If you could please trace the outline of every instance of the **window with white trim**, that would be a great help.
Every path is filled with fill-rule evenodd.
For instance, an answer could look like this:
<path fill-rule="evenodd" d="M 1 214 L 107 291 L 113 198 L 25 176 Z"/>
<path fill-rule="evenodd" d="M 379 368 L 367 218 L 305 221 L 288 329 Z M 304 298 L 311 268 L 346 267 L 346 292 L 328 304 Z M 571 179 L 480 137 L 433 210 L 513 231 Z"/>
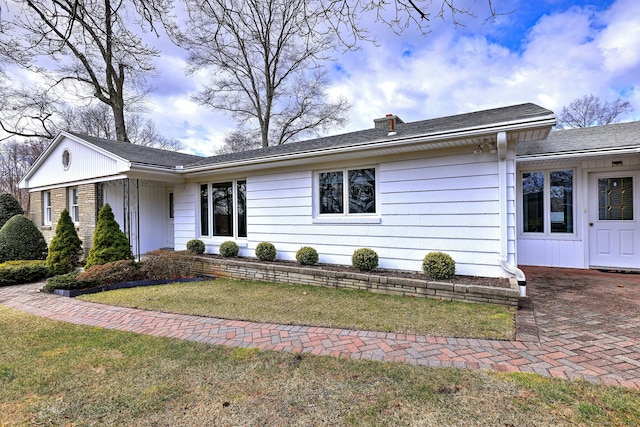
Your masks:
<path fill-rule="evenodd" d="M 200 185 L 200 235 L 206 237 L 226 236 L 230 237 L 247 238 L 246 184 L 246 180 L 235 180 L 231 181 Z"/>
<path fill-rule="evenodd" d="M 376 214 L 376 167 L 351 169 L 318 172 L 317 177 L 317 203 L 319 215 L 357 215 Z"/>
<path fill-rule="evenodd" d="M 521 176 L 522 194 L 522 232 L 527 233 L 535 233 L 543 235 L 550 234 L 574 234 L 574 170 L 568 170 L 550 170 L 523 172 Z"/>
<path fill-rule="evenodd" d="M 79 214 L 78 191 L 78 187 L 74 187 L 69 189 L 69 211 L 71 218 L 74 223 L 79 223 Z"/>
<path fill-rule="evenodd" d="M 43 199 L 43 225 L 52 225 L 52 214 L 51 195 L 51 191 L 45 191 L 42 193 Z"/>

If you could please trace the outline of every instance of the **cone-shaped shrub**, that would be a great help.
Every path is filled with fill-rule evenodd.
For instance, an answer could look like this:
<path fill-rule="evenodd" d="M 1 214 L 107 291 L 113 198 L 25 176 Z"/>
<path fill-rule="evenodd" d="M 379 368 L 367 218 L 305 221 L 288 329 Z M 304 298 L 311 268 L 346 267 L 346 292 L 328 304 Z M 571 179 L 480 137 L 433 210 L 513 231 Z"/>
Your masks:
<path fill-rule="evenodd" d="M 0 196 L 0 228 L 11 218 L 16 215 L 21 215 L 25 213 L 16 198 L 10 193 L 2 193 Z"/>
<path fill-rule="evenodd" d="M 32 221 L 23 215 L 15 215 L 8 220 L 0 230 L 0 263 L 13 260 L 44 260 L 47 255 L 47 245 L 42 234 Z"/>
<path fill-rule="evenodd" d="M 125 260 L 134 259 L 128 238 L 121 230 L 119 225 L 115 220 L 111 207 L 106 203 L 99 211 L 96 229 L 94 233 L 92 246 L 90 250 L 86 261 L 85 270 L 94 265 L 99 265 L 120 260 Z"/>
<path fill-rule="evenodd" d="M 64 274 L 74 271 L 80 264 L 80 258 L 82 254 L 82 243 L 77 234 L 75 227 L 67 209 L 64 209 L 61 214 L 56 228 L 56 232 L 51 242 L 46 262 L 49 272 L 52 276 Z"/>

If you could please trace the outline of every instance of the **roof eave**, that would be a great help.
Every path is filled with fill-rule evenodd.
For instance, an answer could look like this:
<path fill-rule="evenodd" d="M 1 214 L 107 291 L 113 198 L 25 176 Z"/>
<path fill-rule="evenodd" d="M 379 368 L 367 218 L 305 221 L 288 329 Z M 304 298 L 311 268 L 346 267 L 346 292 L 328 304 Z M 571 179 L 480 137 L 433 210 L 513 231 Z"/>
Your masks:
<path fill-rule="evenodd" d="M 394 152 L 406 152 L 408 147 L 419 145 L 420 150 L 445 148 L 440 142 L 449 141 L 448 147 L 455 146 L 473 145 L 466 141 L 473 137 L 483 136 L 505 131 L 525 131 L 534 129 L 545 128 L 551 129 L 556 123 L 555 115 L 551 114 L 531 119 L 524 119 L 468 128 L 459 129 L 455 131 L 437 132 L 410 136 L 405 138 L 399 137 L 365 142 L 339 147 L 321 148 L 273 155 L 244 160 L 204 165 L 193 167 L 186 166 L 177 171 L 189 177 L 195 177 L 213 172 L 233 170 L 249 170 L 260 167 L 270 163 L 280 166 L 313 162 L 319 157 L 331 155 L 336 156 L 342 155 L 348 158 L 350 154 L 355 154 L 359 152 L 371 151 L 371 155 L 388 154 Z"/>

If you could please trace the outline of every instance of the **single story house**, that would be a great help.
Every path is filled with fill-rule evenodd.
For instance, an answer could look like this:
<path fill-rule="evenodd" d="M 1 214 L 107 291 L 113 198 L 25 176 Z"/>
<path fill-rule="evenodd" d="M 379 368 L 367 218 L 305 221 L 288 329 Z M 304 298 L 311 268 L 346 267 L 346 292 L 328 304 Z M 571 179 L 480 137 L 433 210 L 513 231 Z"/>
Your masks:
<path fill-rule="evenodd" d="M 240 256 L 253 256 L 256 245 L 266 240 L 276 246 L 279 259 L 294 260 L 298 248 L 311 245 L 319 252 L 320 262 L 350 265 L 353 250 L 367 246 L 378 252 L 381 268 L 420 271 L 423 258 L 428 252 L 443 251 L 455 258 L 457 274 L 490 277 L 516 277 L 522 285 L 526 279 L 517 265 L 536 265 L 583 268 L 640 269 L 640 228 L 638 224 L 638 179 L 640 175 L 640 121 L 585 129 L 552 131 L 556 121 L 553 112 L 534 104 L 524 104 L 408 123 L 393 115 L 375 120 L 371 129 L 232 154 L 202 157 L 100 139 L 72 132 L 61 132 L 19 183 L 30 191 L 30 216 L 50 241 L 61 210 L 68 207 L 87 251 L 95 228 L 97 210 L 109 202 L 136 255 L 164 246 L 182 251 L 190 239 L 202 239 L 208 253 L 217 253 L 220 243 L 233 239 L 241 248 Z"/>

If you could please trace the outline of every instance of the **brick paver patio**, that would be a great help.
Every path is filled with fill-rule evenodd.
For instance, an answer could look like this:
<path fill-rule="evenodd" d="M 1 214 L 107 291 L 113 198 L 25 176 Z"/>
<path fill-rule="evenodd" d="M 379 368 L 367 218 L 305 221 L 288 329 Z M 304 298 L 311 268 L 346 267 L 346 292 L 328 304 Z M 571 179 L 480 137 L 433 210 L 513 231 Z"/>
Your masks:
<path fill-rule="evenodd" d="M 516 316 L 517 329 L 515 341 L 504 341 L 427 336 L 259 323 L 164 313 L 100 305 L 38 292 L 42 284 L 33 284 L 0 288 L 0 304 L 51 319 L 80 324 L 195 341 L 212 344 L 362 359 L 399 362 L 431 366 L 494 370 L 508 372 L 534 372 L 547 376 L 572 379 L 581 378 L 593 382 L 640 389 L 640 274 L 604 273 L 598 271 L 544 268 L 526 268 L 529 296 Z"/>

